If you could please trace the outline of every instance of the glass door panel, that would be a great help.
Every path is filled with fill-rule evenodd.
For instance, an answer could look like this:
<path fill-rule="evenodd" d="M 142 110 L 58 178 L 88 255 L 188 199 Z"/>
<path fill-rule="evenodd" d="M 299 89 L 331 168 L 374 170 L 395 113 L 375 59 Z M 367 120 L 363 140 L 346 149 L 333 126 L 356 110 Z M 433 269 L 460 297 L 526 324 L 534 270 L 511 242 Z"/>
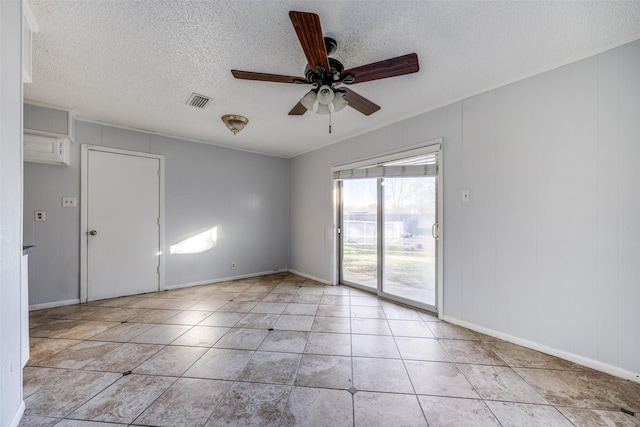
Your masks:
<path fill-rule="evenodd" d="M 377 179 L 357 179 L 342 181 L 342 189 L 341 262 L 341 281 L 376 289 L 378 280 L 378 271 L 377 214 L 378 210 Z"/>
<path fill-rule="evenodd" d="M 432 230 L 436 221 L 436 177 L 404 178 L 384 178 L 383 183 L 383 198 L 382 217 L 384 232 L 382 246 L 382 292 L 388 294 L 432 306 L 436 306 L 436 240 L 432 234 Z"/>

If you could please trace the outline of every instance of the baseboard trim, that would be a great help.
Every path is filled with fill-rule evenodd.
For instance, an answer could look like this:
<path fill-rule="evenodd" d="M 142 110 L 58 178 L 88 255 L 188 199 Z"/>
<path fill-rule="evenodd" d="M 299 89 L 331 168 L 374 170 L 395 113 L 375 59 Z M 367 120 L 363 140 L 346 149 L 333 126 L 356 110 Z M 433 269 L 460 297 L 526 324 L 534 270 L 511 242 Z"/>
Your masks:
<path fill-rule="evenodd" d="M 17 427 L 19 424 L 24 414 L 25 408 L 25 403 L 23 399 L 20 404 L 9 425 L 9 427 Z"/>
<path fill-rule="evenodd" d="M 242 275 L 232 276 L 207 280 L 173 285 L 165 286 L 165 290 L 172 290 L 191 287 L 219 283 L 223 282 L 243 279 L 263 276 L 285 272 L 288 272 L 288 269 L 281 269 L 275 270 L 261 272 Z"/>
<path fill-rule="evenodd" d="M 640 373 L 635 373 L 616 366 L 599 361 L 562 350 L 551 347 L 512 335 L 490 329 L 453 317 L 444 315 L 441 320 L 487 335 L 515 344 L 553 356 L 605 373 L 621 378 L 635 382 L 640 383 Z"/>
<path fill-rule="evenodd" d="M 322 283 L 326 285 L 334 286 L 333 285 L 333 283 L 329 280 L 323 279 L 310 275 L 297 271 L 298 270 L 289 269 L 288 272 L 298 275 L 302 277 Z"/>
<path fill-rule="evenodd" d="M 33 311 L 45 309 L 58 307 L 79 304 L 81 299 L 73 299 L 69 300 L 65 300 L 39 304 L 29 305 L 29 311 Z"/>

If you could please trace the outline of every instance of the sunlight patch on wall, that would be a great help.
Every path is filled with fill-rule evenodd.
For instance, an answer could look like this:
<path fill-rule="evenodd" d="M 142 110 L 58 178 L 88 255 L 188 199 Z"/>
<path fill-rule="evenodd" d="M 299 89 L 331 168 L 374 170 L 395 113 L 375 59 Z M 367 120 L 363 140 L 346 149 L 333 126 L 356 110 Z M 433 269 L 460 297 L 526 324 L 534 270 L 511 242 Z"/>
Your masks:
<path fill-rule="evenodd" d="M 211 249 L 217 245 L 217 227 L 213 227 L 181 241 L 171 246 L 170 247 L 170 254 L 195 254 L 204 252 Z"/>

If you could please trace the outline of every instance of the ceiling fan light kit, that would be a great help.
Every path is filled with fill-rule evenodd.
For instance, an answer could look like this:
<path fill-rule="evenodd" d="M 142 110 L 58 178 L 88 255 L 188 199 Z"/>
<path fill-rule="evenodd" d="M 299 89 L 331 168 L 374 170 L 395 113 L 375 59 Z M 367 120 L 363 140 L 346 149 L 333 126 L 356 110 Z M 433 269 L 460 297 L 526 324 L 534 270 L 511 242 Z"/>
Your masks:
<path fill-rule="evenodd" d="M 247 118 L 242 116 L 238 115 L 227 114 L 229 115 L 223 115 L 221 118 L 227 127 L 234 135 L 241 131 L 245 126 L 249 122 Z"/>
<path fill-rule="evenodd" d="M 323 36 L 319 16 L 313 13 L 294 11 L 290 11 L 289 15 L 297 36 L 308 62 L 304 70 L 304 77 L 300 77 L 236 70 L 231 70 L 234 77 L 240 79 L 284 83 L 309 84 L 314 87 L 305 94 L 289 113 L 289 115 L 302 115 L 307 111 L 314 111 L 318 114 L 329 114 L 340 111 L 348 105 L 363 114 L 370 115 L 379 110 L 379 106 L 349 89 L 339 86 L 343 84 L 348 85 L 403 75 L 418 72 L 419 68 L 417 55 L 413 53 L 345 70 L 341 62 L 334 58 L 329 58 L 337 49 L 337 42 L 332 38 Z"/>

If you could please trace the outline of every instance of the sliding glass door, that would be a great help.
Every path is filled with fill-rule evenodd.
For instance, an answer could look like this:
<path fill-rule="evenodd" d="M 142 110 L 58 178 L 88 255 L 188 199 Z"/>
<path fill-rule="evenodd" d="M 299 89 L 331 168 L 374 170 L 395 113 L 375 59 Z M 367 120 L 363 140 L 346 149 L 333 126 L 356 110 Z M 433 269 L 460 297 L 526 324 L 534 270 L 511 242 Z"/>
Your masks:
<path fill-rule="evenodd" d="M 392 178 L 382 180 L 383 206 L 381 219 L 385 230 L 382 240 L 382 292 L 388 294 L 433 306 L 436 306 L 436 241 L 433 232 L 436 222 L 436 198 L 435 177 L 421 177 L 417 178 Z"/>
<path fill-rule="evenodd" d="M 439 233 L 438 210 L 438 172 L 437 164 L 440 157 L 439 147 L 429 146 L 418 152 L 401 153 L 394 158 L 375 159 L 369 162 L 359 163 L 334 172 L 338 191 L 340 278 L 341 283 L 372 291 L 384 297 L 437 312 L 438 278 L 438 246 Z"/>
<path fill-rule="evenodd" d="M 342 223 L 341 227 L 342 245 L 342 256 L 341 281 L 360 285 L 368 288 L 377 289 L 378 277 L 378 226 L 377 222 L 378 200 L 377 179 L 345 180 L 341 186 L 342 202 Z"/>

